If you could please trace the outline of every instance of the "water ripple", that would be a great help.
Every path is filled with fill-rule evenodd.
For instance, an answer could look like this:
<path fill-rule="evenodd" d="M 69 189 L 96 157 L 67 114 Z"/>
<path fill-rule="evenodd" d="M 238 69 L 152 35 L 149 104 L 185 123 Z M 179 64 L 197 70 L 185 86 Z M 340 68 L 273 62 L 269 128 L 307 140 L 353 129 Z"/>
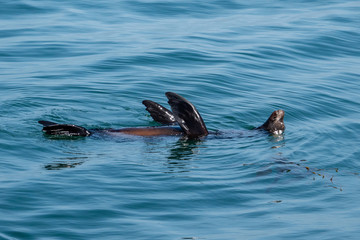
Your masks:
<path fill-rule="evenodd" d="M 204 2 L 147 0 L 95 2 L 91 0 L 74 2 L 65 1 L 60 5 L 50 0 L 40 2 L 21 0 L 2 4 L 0 35 L 0 141 L 1 157 L 0 178 L 1 238 L 10 239 L 92 238 L 175 239 L 236 239 L 240 236 L 247 239 L 341 238 L 358 239 L 358 231 L 359 135 L 360 100 L 359 69 L 359 1 L 310 2 L 305 0 L 272 2 L 259 1 L 246 3 L 232 0 Z M 88 138 L 66 139 L 48 137 L 42 133 L 38 119 L 79 125 L 89 128 L 115 128 L 157 125 L 145 110 L 141 100 L 150 99 L 168 106 L 165 91 L 178 92 L 192 102 L 200 112 L 209 130 L 220 130 L 224 135 L 215 135 L 199 140 L 192 140 L 175 137 L 133 137 L 116 138 L 99 134 Z M 275 109 L 285 109 L 286 133 L 276 137 L 250 130 L 264 123 Z"/>

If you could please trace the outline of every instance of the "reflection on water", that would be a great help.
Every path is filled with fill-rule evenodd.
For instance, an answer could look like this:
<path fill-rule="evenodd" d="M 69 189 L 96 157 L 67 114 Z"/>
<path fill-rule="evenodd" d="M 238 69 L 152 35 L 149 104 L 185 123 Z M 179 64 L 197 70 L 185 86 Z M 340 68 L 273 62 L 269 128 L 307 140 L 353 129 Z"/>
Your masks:
<path fill-rule="evenodd" d="M 79 165 L 83 164 L 88 158 L 88 156 L 78 156 L 81 155 L 86 155 L 83 153 L 73 151 L 75 152 L 72 152 L 64 151 L 65 154 L 69 154 L 72 156 L 59 158 L 45 165 L 44 168 L 47 170 L 61 170 L 65 168 L 74 168 Z"/>
<path fill-rule="evenodd" d="M 199 154 L 198 149 L 201 144 L 202 144 L 203 140 L 199 139 L 180 138 L 174 145 L 170 150 L 170 156 L 168 156 L 169 161 L 170 160 L 187 160 L 191 159 L 192 155 L 195 154 Z"/>
<path fill-rule="evenodd" d="M 190 168 L 188 166 L 188 160 L 189 160 L 193 159 L 194 155 L 200 154 L 199 153 L 199 148 L 202 144 L 204 140 L 198 139 L 197 139 L 180 138 L 172 147 L 170 150 L 170 154 L 167 158 L 168 160 L 166 164 L 170 172 L 175 172 L 173 171 L 180 172 L 188 172 Z"/>
<path fill-rule="evenodd" d="M 85 137 L 83 136 L 75 136 L 59 135 L 51 135 L 44 133 L 43 132 L 43 136 L 48 139 L 51 140 L 74 140 L 78 141 L 81 140 L 85 140 Z"/>
<path fill-rule="evenodd" d="M 83 164 L 86 161 L 71 162 L 61 161 L 57 161 L 59 162 L 54 162 L 46 165 L 43 167 L 47 170 L 61 170 L 65 168 L 74 168 L 79 165 Z"/>
<path fill-rule="evenodd" d="M 274 145 L 271 147 L 275 149 L 276 148 L 280 148 L 285 146 L 285 135 L 283 134 L 279 134 L 281 135 L 271 135 L 269 139 L 269 143 L 270 142 L 274 144 Z"/>

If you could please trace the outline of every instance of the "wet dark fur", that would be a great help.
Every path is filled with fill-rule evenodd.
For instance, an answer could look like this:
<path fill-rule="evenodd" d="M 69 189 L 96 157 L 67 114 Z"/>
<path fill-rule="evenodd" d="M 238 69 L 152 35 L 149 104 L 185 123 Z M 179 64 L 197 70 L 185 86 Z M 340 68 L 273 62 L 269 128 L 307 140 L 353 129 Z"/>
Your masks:
<path fill-rule="evenodd" d="M 157 103 L 149 100 L 144 100 L 143 103 L 148 111 L 155 121 L 168 125 L 176 123 L 181 127 L 173 127 L 169 126 L 159 127 L 149 127 L 125 128 L 116 130 L 112 129 L 98 130 L 89 130 L 80 126 L 69 124 L 59 124 L 48 121 L 39 121 L 39 123 L 43 125 L 43 130 L 46 134 L 64 136 L 90 136 L 92 133 L 101 131 L 110 134 L 125 134 L 143 136 L 175 135 L 185 135 L 189 137 L 194 138 L 205 136 L 209 134 L 205 124 L 200 114 L 192 103 L 176 93 L 171 92 L 167 92 L 166 95 L 172 111 L 169 110 Z M 273 112 L 264 124 L 256 128 L 265 130 L 271 133 L 279 134 L 285 130 L 284 119 L 284 110 L 278 110 Z"/>

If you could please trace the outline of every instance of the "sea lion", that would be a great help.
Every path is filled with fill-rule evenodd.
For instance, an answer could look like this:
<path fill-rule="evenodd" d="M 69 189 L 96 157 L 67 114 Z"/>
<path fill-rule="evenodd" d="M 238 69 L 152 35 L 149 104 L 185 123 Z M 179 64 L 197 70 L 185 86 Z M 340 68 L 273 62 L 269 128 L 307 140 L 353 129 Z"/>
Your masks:
<path fill-rule="evenodd" d="M 178 94 L 171 92 L 166 92 L 165 94 L 172 111 L 169 110 L 157 103 L 149 100 L 145 100 L 142 102 L 154 120 L 168 126 L 150 127 L 140 127 L 116 129 L 87 129 L 80 126 L 69 124 L 60 124 L 48 121 L 39 121 L 39 123 L 43 125 L 43 132 L 50 135 L 67 136 L 89 136 L 96 132 L 100 132 L 112 135 L 124 134 L 142 136 L 157 136 L 166 135 L 173 136 L 184 135 L 190 138 L 197 138 L 207 136 L 209 133 L 203 120 L 200 114 L 193 104 L 183 97 Z M 273 112 L 263 125 L 262 125 L 254 129 L 261 129 L 273 134 L 282 134 L 285 129 L 284 120 L 284 110 L 278 110 Z M 171 126 L 175 124 L 179 126 Z"/>

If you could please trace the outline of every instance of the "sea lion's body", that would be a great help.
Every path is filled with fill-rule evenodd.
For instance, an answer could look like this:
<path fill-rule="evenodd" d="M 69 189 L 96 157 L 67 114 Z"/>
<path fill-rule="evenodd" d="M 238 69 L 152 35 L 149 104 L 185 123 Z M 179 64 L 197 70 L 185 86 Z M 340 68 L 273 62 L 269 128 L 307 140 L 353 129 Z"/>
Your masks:
<path fill-rule="evenodd" d="M 103 130 L 105 131 L 109 134 L 114 135 L 118 135 L 123 134 L 141 136 L 179 136 L 184 135 L 184 133 L 181 129 L 181 128 L 169 126 L 161 126 L 157 127 L 140 127 L 124 128 L 115 130 L 111 129 Z"/>
<path fill-rule="evenodd" d="M 83 127 L 70 124 L 59 124 L 47 121 L 39 121 L 39 123 L 43 125 L 43 131 L 47 134 L 51 135 L 70 136 L 89 136 L 95 133 L 107 134 L 115 136 L 128 135 L 145 136 L 186 136 L 192 138 L 197 138 L 207 136 L 209 133 L 201 116 L 193 104 L 181 96 L 175 93 L 167 92 L 166 95 L 169 101 L 172 111 L 169 110 L 159 104 L 149 100 L 144 100 L 143 103 L 154 120 L 160 123 L 173 126 L 145 127 L 134 127 L 118 129 L 87 129 Z M 265 123 L 257 128 L 255 129 L 262 129 L 274 134 L 282 134 L 285 128 L 283 120 L 284 118 L 284 110 L 277 110 L 272 113 Z M 174 126 L 177 122 L 178 126 Z"/>

